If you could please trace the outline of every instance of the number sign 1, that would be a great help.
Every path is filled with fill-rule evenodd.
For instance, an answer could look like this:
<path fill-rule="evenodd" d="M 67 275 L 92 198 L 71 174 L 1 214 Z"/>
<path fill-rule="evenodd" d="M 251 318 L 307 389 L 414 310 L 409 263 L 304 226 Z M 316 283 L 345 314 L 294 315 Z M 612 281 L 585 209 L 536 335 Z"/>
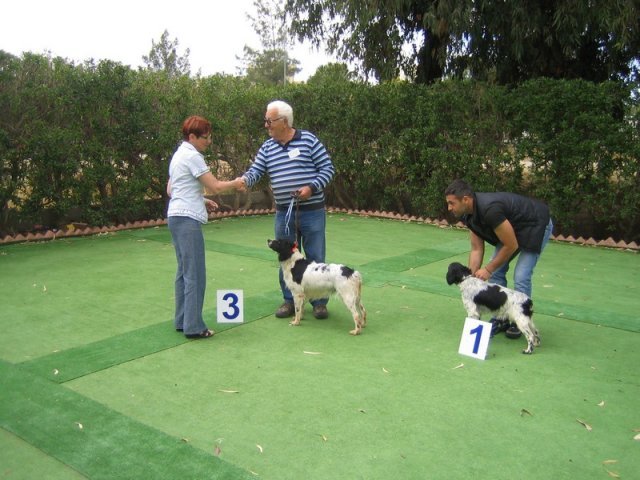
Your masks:
<path fill-rule="evenodd" d="M 243 323 L 243 290 L 217 290 L 217 323 Z"/>
<path fill-rule="evenodd" d="M 485 359 L 491 334 L 491 323 L 471 318 L 466 318 L 460 343 L 458 353 L 483 360 Z"/>

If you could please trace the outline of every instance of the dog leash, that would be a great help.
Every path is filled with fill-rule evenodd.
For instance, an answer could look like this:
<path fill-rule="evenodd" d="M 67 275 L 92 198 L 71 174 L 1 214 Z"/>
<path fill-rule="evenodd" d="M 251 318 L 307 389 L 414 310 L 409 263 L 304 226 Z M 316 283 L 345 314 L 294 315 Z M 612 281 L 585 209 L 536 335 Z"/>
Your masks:
<path fill-rule="evenodd" d="M 294 203 L 297 207 L 297 197 L 292 195 L 290 203 L 287 211 L 285 217 L 285 233 L 286 237 L 290 237 L 290 230 L 289 226 L 291 218 L 293 211 Z M 298 217 L 297 213 L 298 209 L 296 207 L 296 215 L 295 219 L 296 225 L 295 224 L 296 232 L 295 231 L 297 237 L 297 232 L 298 224 L 297 226 Z"/>

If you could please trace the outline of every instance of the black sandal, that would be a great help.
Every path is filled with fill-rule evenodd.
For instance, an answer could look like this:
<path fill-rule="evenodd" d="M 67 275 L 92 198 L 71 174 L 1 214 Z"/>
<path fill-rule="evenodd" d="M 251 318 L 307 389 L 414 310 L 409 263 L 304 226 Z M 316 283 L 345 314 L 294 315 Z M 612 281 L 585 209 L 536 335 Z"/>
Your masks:
<path fill-rule="evenodd" d="M 186 334 L 185 337 L 191 339 L 196 339 L 207 338 L 212 337 L 215 333 L 213 330 L 207 329 L 202 332 L 197 334 Z"/>

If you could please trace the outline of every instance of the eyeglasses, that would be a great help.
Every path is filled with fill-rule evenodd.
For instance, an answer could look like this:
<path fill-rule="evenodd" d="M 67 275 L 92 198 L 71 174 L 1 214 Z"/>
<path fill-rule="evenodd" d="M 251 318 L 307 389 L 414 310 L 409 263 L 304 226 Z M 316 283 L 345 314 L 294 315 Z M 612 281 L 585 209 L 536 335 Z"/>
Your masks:
<path fill-rule="evenodd" d="M 269 126 L 271 126 L 273 122 L 280 120 L 284 118 L 285 117 L 281 116 L 273 119 L 264 118 L 264 123 L 265 123 Z"/>

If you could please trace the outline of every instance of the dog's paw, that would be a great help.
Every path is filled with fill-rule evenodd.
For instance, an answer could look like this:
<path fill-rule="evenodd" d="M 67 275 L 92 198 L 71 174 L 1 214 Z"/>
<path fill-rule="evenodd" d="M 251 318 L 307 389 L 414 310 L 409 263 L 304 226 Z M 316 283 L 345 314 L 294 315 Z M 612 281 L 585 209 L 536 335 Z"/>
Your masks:
<path fill-rule="evenodd" d="M 354 335 L 359 335 L 361 332 L 361 328 L 355 328 L 349 332 L 350 334 L 356 336 Z"/>
<path fill-rule="evenodd" d="M 531 355 L 533 352 L 533 348 L 531 347 L 529 347 L 521 352 L 524 354 Z"/>
<path fill-rule="evenodd" d="M 294 320 L 290 322 L 289 325 L 294 326 L 299 326 L 300 324 L 300 320 Z"/>

